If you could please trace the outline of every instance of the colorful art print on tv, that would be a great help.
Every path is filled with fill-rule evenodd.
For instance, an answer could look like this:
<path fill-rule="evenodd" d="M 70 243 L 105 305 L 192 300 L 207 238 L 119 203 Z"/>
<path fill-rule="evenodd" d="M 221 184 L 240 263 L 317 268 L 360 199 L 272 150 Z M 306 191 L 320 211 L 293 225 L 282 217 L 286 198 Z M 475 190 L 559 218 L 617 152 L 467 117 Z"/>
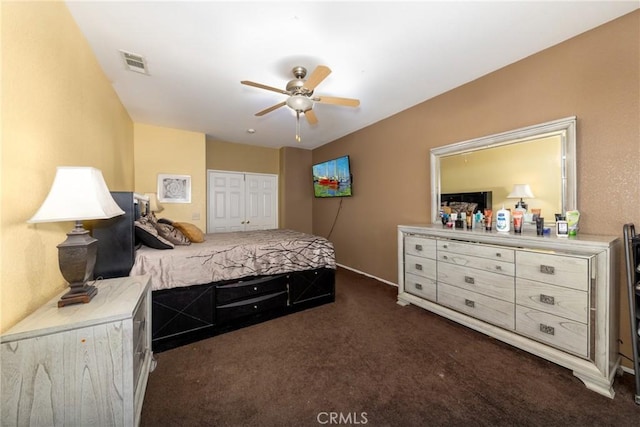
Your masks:
<path fill-rule="evenodd" d="M 314 192 L 314 197 L 319 198 L 348 197 L 352 196 L 352 177 L 350 167 L 350 159 L 348 155 L 314 164 L 312 168 Z"/>

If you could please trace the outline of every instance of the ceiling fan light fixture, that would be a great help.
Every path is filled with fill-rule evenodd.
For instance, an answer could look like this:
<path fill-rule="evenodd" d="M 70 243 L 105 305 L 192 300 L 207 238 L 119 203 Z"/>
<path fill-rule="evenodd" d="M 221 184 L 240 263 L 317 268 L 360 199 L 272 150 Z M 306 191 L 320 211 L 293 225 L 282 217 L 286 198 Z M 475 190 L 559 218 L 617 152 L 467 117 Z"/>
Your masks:
<path fill-rule="evenodd" d="M 309 98 L 305 96 L 301 95 L 293 95 L 287 99 L 286 104 L 288 107 L 297 112 L 304 112 L 310 110 L 313 106 L 313 101 Z"/>

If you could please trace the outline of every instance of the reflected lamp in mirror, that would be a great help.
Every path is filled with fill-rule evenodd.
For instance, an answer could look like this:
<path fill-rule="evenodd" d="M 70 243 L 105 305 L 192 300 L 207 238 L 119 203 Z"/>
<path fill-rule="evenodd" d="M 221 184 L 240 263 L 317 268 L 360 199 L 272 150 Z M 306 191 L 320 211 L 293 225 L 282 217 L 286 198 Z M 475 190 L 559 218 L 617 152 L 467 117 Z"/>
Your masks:
<path fill-rule="evenodd" d="M 523 198 L 531 199 L 535 197 L 528 184 L 515 184 L 512 191 L 507 196 L 507 198 L 513 198 L 520 199 L 515 206 L 516 209 L 522 209 L 526 211 L 529 206 L 524 202 Z"/>
<path fill-rule="evenodd" d="M 92 167 L 58 167 L 52 186 L 43 204 L 33 217 L 26 222 L 31 223 L 75 221 L 75 228 L 67 234 L 67 239 L 58 246 L 59 267 L 63 277 L 69 284 L 70 288 L 68 292 L 64 294 L 58 302 L 58 307 L 79 303 L 88 303 L 97 293 L 97 288 L 86 283 L 93 278 L 93 270 L 96 262 L 97 240 L 89 235 L 89 231 L 83 228 L 82 220 L 108 219 L 125 213 L 114 200 L 105 182 L 101 171 Z"/>
<path fill-rule="evenodd" d="M 155 193 L 145 193 L 143 194 L 149 198 L 149 210 L 154 213 L 163 211 L 164 207 L 158 202 L 157 194 Z"/>

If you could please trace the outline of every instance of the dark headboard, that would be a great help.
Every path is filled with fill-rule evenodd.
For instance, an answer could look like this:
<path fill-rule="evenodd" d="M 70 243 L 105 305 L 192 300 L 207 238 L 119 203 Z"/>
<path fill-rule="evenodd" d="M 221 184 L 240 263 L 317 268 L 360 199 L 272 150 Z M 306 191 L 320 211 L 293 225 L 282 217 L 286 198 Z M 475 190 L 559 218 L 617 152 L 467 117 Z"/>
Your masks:
<path fill-rule="evenodd" d="M 441 194 L 441 206 L 449 206 L 450 202 L 467 203 L 474 203 L 478 205 L 475 211 L 483 212 L 486 209 L 492 209 L 492 191 L 486 191 L 484 192 L 472 192 L 450 193 Z"/>
<path fill-rule="evenodd" d="M 98 241 L 96 264 L 94 270 L 94 277 L 110 278 L 128 276 L 134 262 L 136 243 L 134 227 L 134 221 L 147 212 L 148 202 L 139 198 L 139 195 L 133 192 L 111 192 L 112 197 L 125 213 L 119 216 L 106 220 L 90 221 L 84 225 Z"/>

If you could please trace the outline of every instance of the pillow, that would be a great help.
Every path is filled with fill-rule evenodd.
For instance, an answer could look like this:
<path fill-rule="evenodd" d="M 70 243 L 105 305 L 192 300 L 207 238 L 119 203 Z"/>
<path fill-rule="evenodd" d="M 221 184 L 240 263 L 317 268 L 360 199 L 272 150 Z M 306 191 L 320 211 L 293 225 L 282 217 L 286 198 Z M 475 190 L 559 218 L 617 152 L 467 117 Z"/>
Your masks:
<path fill-rule="evenodd" d="M 158 222 L 154 225 L 159 235 L 172 243 L 176 245 L 190 245 L 191 241 L 179 230 L 173 226 L 165 223 Z"/>
<path fill-rule="evenodd" d="M 169 219 L 165 218 L 160 218 L 156 220 L 159 223 L 172 225 L 173 223 L 173 221 Z"/>
<path fill-rule="evenodd" d="M 172 225 L 177 229 L 183 233 L 190 241 L 196 243 L 200 243 L 204 241 L 204 233 L 196 226 L 192 224 L 183 222 L 174 222 Z"/>
<path fill-rule="evenodd" d="M 141 217 L 140 219 L 134 222 L 135 232 L 136 238 L 145 245 L 157 249 L 174 249 L 174 244 L 159 235 L 158 232 L 151 221 L 145 217 Z"/>

